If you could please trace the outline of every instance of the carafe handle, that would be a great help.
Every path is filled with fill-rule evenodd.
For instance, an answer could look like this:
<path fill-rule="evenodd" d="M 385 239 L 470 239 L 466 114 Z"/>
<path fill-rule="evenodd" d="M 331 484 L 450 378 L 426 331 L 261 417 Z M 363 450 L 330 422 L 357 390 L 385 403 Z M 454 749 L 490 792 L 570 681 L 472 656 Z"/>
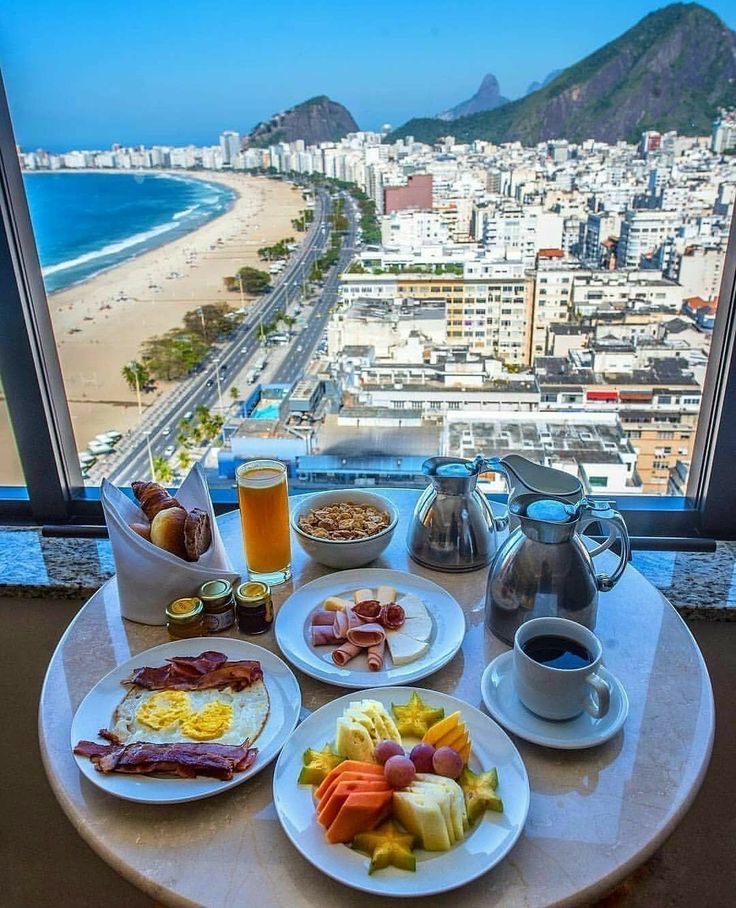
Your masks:
<path fill-rule="evenodd" d="M 596 583 L 599 591 L 605 592 L 611 590 L 621 577 L 630 558 L 630 542 L 628 532 L 624 520 L 620 513 L 612 508 L 608 502 L 589 499 L 584 499 L 581 508 L 581 518 L 578 527 L 578 531 L 581 535 L 590 524 L 598 522 L 605 526 L 608 536 L 606 540 L 589 551 L 591 559 L 612 546 L 616 539 L 621 539 L 621 551 L 618 563 L 612 574 L 602 573 L 595 575 Z"/>

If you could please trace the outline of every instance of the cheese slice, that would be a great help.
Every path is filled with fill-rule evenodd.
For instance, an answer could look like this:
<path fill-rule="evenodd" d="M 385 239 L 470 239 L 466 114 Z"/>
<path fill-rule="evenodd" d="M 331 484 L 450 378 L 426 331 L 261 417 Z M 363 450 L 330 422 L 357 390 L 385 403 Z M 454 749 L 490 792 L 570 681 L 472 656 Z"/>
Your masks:
<path fill-rule="evenodd" d="M 387 585 L 383 585 L 378 587 L 376 598 L 382 605 L 395 602 L 396 590 L 392 587 Z"/>
<path fill-rule="evenodd" d="M 386 640 L 392 660 L 395 666 L 405 664 L 413 661 L 424 655 L 429 649 L 429 642 L 417 640 L 399 630 L 387 634 Z"/>
<path fill-rule="evenodd" d="M 403 608 L 406 618 L 428 616 L 429 614 L 423 602 L 416 596 L 412 594 L 407 594 L 397 601 Z"/>
<path fill-rule="evenodd" d="M 410 617 L 406 618 L 400 629 L 401 632 L 415 639 L 423 642 L 429 640 L 432 631 L 433 623 L 431 618 L 428 614 L 423 616 Z"/>
<path fill-rule="evenodd" d="M 365 588 L 357 590 L 353 593 L 353 599 L 355 604 L 365 601 L 374 599 L 374 595 L 372 590 Z"/>

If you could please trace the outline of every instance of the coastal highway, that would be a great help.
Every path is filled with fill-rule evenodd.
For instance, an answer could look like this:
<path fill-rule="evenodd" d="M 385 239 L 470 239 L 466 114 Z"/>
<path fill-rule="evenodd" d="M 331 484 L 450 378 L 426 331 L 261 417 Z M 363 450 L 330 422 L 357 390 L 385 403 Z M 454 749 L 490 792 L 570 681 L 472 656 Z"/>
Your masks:
<path fill-rule="evenodd" d="M 355 241 L 357 228 L 353 203 L 347 195 L 343 195 L 345 202 L 345 213 L 349 222 L 348 230 L 344 236 L 341 251 L 336 265 L 331 269 L 306 325 L 291 345 L 289 354 L 273 376 L 272 381 L 276 383 L 292 383 L 303 375 L 312 356 L 320 341 L 332 308 L 336 305 L 339 276 L 349 265 Z"/>
<path fill-rule="evenodd" d="M 232 376 L 244 368 L 254 359 L 265 358 L 268 354 L 260 336 L 260 324 L 271 320 L 277 311 L 286 311 L 289 303 L 298 298 L 315 260 L 322 254 L 329 240 L 328 217 L 332 206 L 328 192 L 320 191 L 316 203 L 314 220 L 303 241 L 291 257 L 274 289 L 252 307 L 244 324 L 223 344 L 217 346 L 207 357 L 200 372 L 180 385 L 145 415 L 141 424 L 120 443 L 116 464 L 101 472 L 117 485 L 129 485 L 133 480 L 150 476 L 149 457 L 163 456 L 169 446 L 174 446 L 179 420 L 200 405 L 208 406 L 213 413 L 225 412 L 230 401 L 228 394 Z M 301 334 L 293 340 L 287 359 L 278 370 L 272 381 L 289 382 L 300 377 L 320 339 L 336 297 L 339 272 L 347 266 L 355 236 L 355 219 L 352 204 L 349 200 L 345 207 L 349 220 L 349 227 L 337 265 L 333 268 Z"/>

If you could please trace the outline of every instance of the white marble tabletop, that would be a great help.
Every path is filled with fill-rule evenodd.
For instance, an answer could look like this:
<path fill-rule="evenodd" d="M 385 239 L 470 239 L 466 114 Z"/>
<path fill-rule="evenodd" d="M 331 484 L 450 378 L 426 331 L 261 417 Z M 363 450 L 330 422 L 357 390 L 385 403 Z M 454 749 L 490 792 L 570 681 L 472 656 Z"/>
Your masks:
<path fill-rule="evenodd" d="M 519 841 L 501 863 L 456 893 L 465 906 L 537 906 L 586 904 L 604 894 L 652 854 L 681 819 L 698 791 L 709 761 L 715 728 L 711 684 L 701 655 L 687 627 L 663 596 L 631 566 L 614 590 L 600 596 L 596 632 L 603 642 L 606 667 L 621 680 L 629 696 L 630 711 L 623 729 L 605 744 L 585 750 L 553 750 L 512 737 L 526 765 L 531 789 L 530 813 Z M 74 713 L 87 692 L 111 669 L 142 651 L 169 640 L 166 629 L 135 624 L 120 618 L 114 577 L 89 600 L 67 630 L 51 660 L 41 696 L 39 726 L 42 755 L 50 783 L 68 818 L 91 847 L 123 876 L 165 905 L 228 906 L 258 902 L 259 906 L 376 906 L 380 899 L 347 888 L 322 874 L 298 853 L 282 831 L 272 802 L 272 767 L 214 798 L 176 805 L 147 805 L 115 799 L 81 776 L 70 749 L 70 728 Z M 464 608 L 467 630 L 461 650 L 445 667 L 417 685 L 443 691 L 481 708 L 480 680 L 484 667 L 507 648 L 484 627 L 485 570 L 453 575 L 426 570 L 409 560 L 405 545 L 406 527 L 418 492 L 390 490 L 403 515 L 389 548 L 371 566 L 408 571 L 426 577 L 448 590 Z M 294 542 L 294 580 L 273 590 L 276 607 L 296 588 L 330 570 L 307 559 Z M 346 692 L 295 672 L 302 688 L 303 706 L 311 710 Z M 244 570 L 238 514 L 233 512 L 219 519 L 223 538 L 238 567 Z M 278 652 L 273 633 L 247 639 Z M 423 908 L 445 906 L 448 895 L 421 898 Z"/>

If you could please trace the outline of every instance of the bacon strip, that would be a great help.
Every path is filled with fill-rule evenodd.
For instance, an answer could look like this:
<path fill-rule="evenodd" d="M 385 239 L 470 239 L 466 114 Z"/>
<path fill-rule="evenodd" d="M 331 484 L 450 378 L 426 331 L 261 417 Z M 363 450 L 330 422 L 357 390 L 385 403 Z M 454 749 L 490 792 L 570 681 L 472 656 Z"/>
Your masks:
<path fill-rule="evenodd" d="M 347 641 L 332 652 L 332 658 L 336 665 L 342 667 L 364 649 L 363 647 L 354 645 Z"/>
<path fill-rule="evenodd" d="M 347 639 L 349 643 L 362 647 L 368 647 L 376 645 L 385 639 L 385 631 L 381 625 L 376 623 L 367 623 L 357 627 L 350 628 L 347 633 Z"/>
<path fill-rule="evenodd" d="M 384 660 L 384 651 L 386 643 L 385 637 L 381 642 L 368 648 L 367 661 L 369 670 L 374 671 L 379 671 L 383 668 Z"/>
<path fill-rule="evenodd" d="M 149 690 L 173 689 L 178 690 L 219 689 L 231 686 L 235 691 L 239 691 L 262 679 L 263 675 L 260 663 L 255 660 L 228 661 L 224 654 L 208 651 L 196 657 L 178 657 L 168 660 L 169 664 L 158 667 L 144 667 L 137 669 L 125 683 L 134 684 Z"/>
<path fill-rule="evenodd" d="M 89 757 L 98 771 L 105 773 L 115 772 L 133 774 L 172 773 L 182 778 L 193 778 L 197 776 L 213 777 L 225 781 L 231 780 L 235 772 L 245 771 L 254 762 L 259 749 L 249 747 L 247 738 L 242 745 L 229 745 L 202 743 L 183 743 L 165 744 L 137 743 L 128 745 L 110 744 L 103 745 L 88 741 L 80 741 L 73 750 L 75 754 Z"/>

